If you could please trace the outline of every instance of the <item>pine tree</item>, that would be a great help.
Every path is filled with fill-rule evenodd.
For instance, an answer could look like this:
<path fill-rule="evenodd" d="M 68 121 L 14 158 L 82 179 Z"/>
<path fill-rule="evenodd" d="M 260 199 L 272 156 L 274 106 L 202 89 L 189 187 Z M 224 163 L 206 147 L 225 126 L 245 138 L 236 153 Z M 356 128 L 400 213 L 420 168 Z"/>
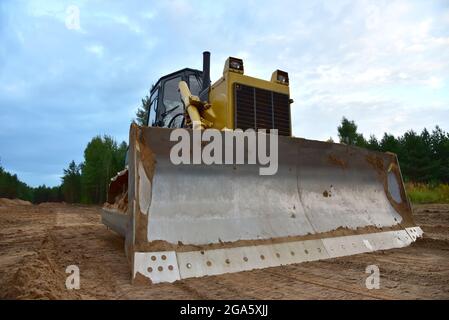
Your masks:
<path fill-rule="evenodd" d="M 344 143 L 350 145 L 356 145 L 362 147 L 367 147 L 367 143 L 362 134 L 357 133 L 357 126 L 354 121 L 349 121 L 346 117 L 342 117 L 341 125 L 337 128 L 340 141 L 340 143 Z"/>
<path fill-rule="evenodd" d="M 72 161 L 67 169 L 64 169 L 64 174 L 62 178 L 62 191 L 65 201 L 71 203 L 76 203 L 80 201 L 81 197 L 81 166 Z"/>
<path fill-rule="evenodd" d="M 138 124 L 142 126 L 147 125 L 148 114 L 150 106 L 151 100 L 150 102 L 150 98 L 147 94 L 141 101 L 141 105 L 136 112 L 136 119 L 135 119 L 137 123 Z"/>
<path fill-rule="evenodd" d="M 107 191 L 109 186 L 110 180 L 116 173 L 124 168 L 124 163 L 126 154 L 127 146 L 125 142 L 122 142 L 119 147 L 112 137 L 106 135 L 102 137 L 98 136 L 93 138 L 88 144 L 84 152 L 84 156 L 85 160 L 81 170 L 82 198 L 83 202 L 101 204 L 106 200 Z"/>
<path fill-rule="evenodd" d="M 445 183 L 449 183 L 449 133 L 445 133 L 439 126 L 436 126 L 431 135 L 430 140 L 431 147 L 432 151 L 432 158 L 438 162 L 438 169 L 436 170 L 436 174 L 437 180 Z"/>
<path fill-rule="evenodd" d="M 380 150 L 380 146 L 379 142 L 375 136 L 376 135 L 370 135 L 370 137 L 367 143 L 367 148 L 371 150 L 378 151 Z"/>

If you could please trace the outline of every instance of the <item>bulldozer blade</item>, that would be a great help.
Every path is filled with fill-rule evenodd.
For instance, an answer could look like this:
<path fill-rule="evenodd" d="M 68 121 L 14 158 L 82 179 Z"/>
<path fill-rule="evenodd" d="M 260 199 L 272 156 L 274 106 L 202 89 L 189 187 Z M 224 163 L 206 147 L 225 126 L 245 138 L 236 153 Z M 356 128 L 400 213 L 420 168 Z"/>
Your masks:
<path fill-rule="evenodd" d="M 172 282 L 180 279 L 248 270 L 311 261 L 408 246 L 423 234 L 413 221 L 411 207 L 406 195 L 397 158 L 395 154 L 370 151 L 359 147 L 282 136 L 278 136 L 278 169 L 274 175 L 260 175 L 260 164 L 173 164 L 169 154 L 177 141 L 170 141 L 170 134 L 175 129 L 141 127 L 133 124 L 131 128 L 127 177 L 128 206 L 125 221 L 112 215 L 123 214 L 114 209 L 104 208 L 102 220 L 114 230 L 125 231 L 125 248 L 132 265 L 132 278 L 140 274 L 154 282 Z M 114 181 L 124 180 L 123 173 Z M 108 202 L 115 201 L 112 193 Z M 116 183 L 112 190 L 120 190 Z"/>

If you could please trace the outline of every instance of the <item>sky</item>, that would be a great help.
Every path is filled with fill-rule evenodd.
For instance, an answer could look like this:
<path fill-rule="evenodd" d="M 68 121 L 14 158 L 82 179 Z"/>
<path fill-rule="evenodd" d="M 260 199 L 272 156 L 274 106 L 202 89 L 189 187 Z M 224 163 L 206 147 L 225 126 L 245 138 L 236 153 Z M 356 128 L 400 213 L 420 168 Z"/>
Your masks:
<path fill-rule="evenodd" d="M 431 1 L 363 1 L 302 1 L 266 0 L 208 1 L 204 0 L 142 1 L 50 0 L 40 1 L 0 0 L 0 165 L 31 186 L 60 184 L 61 175 L 71 160 L 82 162 L 85 145 L 96 135 L 109 134 L 119 141 L 127 141 L 129 126 L 142 99 L 159 77 L 185 67 L 202 69 L 202 51 L 211 51 L 211 81 L 220 78 L 225 58 L 232 56 L 244 59 L 245 74 L 269 80 L 273 71 L 279 69 L 289 72 L 292 106 L 293 135 L 310 139 L 338 141 L 337 128 L 343 116 L 355 121 L 359 131 L 367 138 L 372 134 L 380 137 L 386 132 L 399 136 L 411 129 L 419 132 L 425 127 L 432 130 L 436 125 L 449 132 L 449 0 Z"/>

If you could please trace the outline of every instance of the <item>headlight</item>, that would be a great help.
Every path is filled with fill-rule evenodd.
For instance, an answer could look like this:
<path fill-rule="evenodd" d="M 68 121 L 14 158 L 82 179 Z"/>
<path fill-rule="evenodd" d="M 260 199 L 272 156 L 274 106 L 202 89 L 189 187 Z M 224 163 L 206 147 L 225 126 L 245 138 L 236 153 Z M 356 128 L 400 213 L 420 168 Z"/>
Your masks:
<path fill-rule="evenodd" d="M 243 60 L 241 59 L 230 57 L 229 60 L 229 69 L 235 70 L 243 73 L 244 70 L 243 65 Z"/>
<path fill-rule="evenodd" d="M 230 63 L 230 67 L 234 69 L 241 69 L 241 64 L 239 62 L 234 60 L 235 61 L 231 61 Z"/>
<path fill-rule="evenodd" d="M 278 74 L 278 81 L 282 82 L 283 83 L 288 83 L 288 81 L 287 77 L 284 76 L 286 75 Z"/>
<path fill-rule="evenodd" d="M 277 79 L 278 81 L 282 83 L 287 84 L 289 83 L 288 74 L 287 72 L 281 71 L 278 70 Z"/>
<path fill-rule="evenodd" d="M 271 80 L 272 82 L 276 82 L 282 84 L 288 85 L 289 84 L 289 80 L 288 73 L 284 71 L 279 70 L 275 70 L 277 71 L 273 72 Z"/>

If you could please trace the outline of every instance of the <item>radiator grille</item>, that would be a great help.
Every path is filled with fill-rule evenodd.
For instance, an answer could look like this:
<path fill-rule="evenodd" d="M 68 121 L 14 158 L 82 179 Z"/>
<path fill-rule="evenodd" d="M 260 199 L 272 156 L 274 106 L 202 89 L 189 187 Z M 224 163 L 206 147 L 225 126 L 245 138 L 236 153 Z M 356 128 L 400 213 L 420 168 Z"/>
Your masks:
<path fill-rule="evenodd" d="M 259 129 L 278 129 L 278 135 L 291 136 L 290 108 L 289 97 L 290 96 L 241 84 L 234 84 L 235 110 L 235 127 L 244 130 L 251 128 L 256 130 Z"/>

